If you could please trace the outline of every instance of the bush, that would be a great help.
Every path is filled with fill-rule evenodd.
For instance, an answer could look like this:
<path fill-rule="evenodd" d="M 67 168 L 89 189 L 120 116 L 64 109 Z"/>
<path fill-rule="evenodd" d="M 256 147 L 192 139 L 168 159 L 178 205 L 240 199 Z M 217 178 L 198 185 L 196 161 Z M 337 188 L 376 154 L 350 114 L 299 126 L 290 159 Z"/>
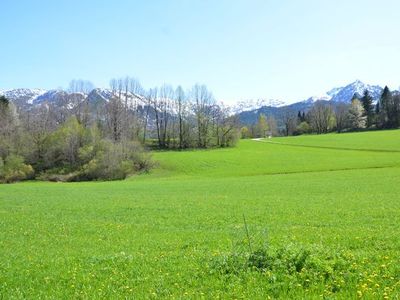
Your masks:
<path fill-rule="evenodd" d="M 139 143 L 133 142 L 119 143 L 115 144 L 107 140 L 103 140 L 96 145 L 87 145 L 80 148 L 78 152 L 79 159 L 81 166 L 73 169 L 59 168 L 55 168 L 41 174 L 39 178 L 43 180 L 67 182 L 77 181 L 100 180 L 113 180 L 124 179 L 129 176 L 139 172 L 147 172 L 152 166 L 152 162 L 148 153 L 146 153 Z"/>
<path fill-rule="evenodd" d="M 298 245 L 290 244 L 276 249 L 270 249 L 262 248 L 249 252 L 234 252 L 229 254 L 217 256 L 212 258 L 210 263 L 205 265 L 208 266 L 210 274 L 214 274 L 217 276 L 239 277 L 243 279 L 247 276 L 256 276 L 261 273 L 270 283 L 270 288 L 272 292 L 286 282 L 293 286 L 299 286 L 307 289 L 311 285 L 318 286 L 325 285 L 330 287 L 330 292 L 335 293 L 345 286 L 338 283 L 341 282 L 351 281 L 355 282 L 358 275 L 356 270 L 353 268 L 355 260 L 353 256 L 346 251 L 341 251 L 315 246 L 304 248 Z"/>
<path fill-rule="evenodd" d="M 114 144 L 109 141 L 103 141 L 91 160 L 83 166 L 79 176 L 79 180 L 86 180 L 107 179 L 111 180 L 124 179 L 130 175 L 142 171 L 148 171 L 151 167 L 150 156 L 144 152 L 143 148 L 137 143 L 133 142 Z M 85 152 L 87 156 L 87 151 L 85 151 Z"/>
<path fill-rule="evenodd" d="M 76 117 L 72 117 L 53 132 L 48 134 L 47 138 L 35 146 L 37 151 L 36 155 L 25 155 L 27 159 L 31 162 L 39 175 L 35 177 L 40 180 L 59 181 L 63 182 L 93 180 L 111 180 L 124 179 L 129 176 L 141 172 L 146 172 L 153 166 L 150 156 L 138 142 L 123 140 L 119 142 L 103 139 L 97 126 L 90 128 L 85 128 L 78 121 Z M 29 165 L 24 163 L 24 158 L 16 155 L 9 155 L 5 160 L 1 159 L 0 164 L 0 182 L 11 182 L 18 181 L 30 178 L 34 173 L 33 168 Z M 0 151 L 0 157 L 7 156 L 5 154 Z M 0 138 L 0 145 L 2 141 Z"/>
<path fill-rule="evenodd" d="M 243 281 L 257 277 L 265 279 L 266 283 L 265 287 L 271 295 L 278 298 L 280 294 L 279 290 L 295 287 L 302 289 L 312 289 L 317 290 L 323 287 L 328 295 L 332 295 L 346 287 L 346 282 L 357 282 L 359 274 L 356 265 L 358 259 L 352 253 L 347 250 L 327 248 L 321 245 L 311 245 L 305 246 L 286 242 L 284 246 L 275 247 L 269 244 L 265 231 L 258 230 L 255 234 L 250 235 L 245 222 L 246 232 L 246 237 L 234 241 L 232 251 L 214 255 L 204 263 L 206 272 L 222 280 L 231 279 Z"/>
<path fill-rule="evenodd" d="M 251 131 L 250 131 L 248 127 L 245 126 L 240 129 L 240 133 L 241 139 L 247 139 L 252 137 Z"/>
<path fill-rule="evenodd" d="M 7 156 L 4 162 L 0 157 L 0 182 L 10 183 L 27 179 L 32 178 L 34 172 L 33 167 L 24 163 L 24 159 L 20 156 L 12 154 Z"/>
<path fill-rule="evenodd" d="M 310 125 L 305 121 L 303 121 L 297 126 L 295 131 L 294 134 L 295 135 L 297 135 L 308 134 L 312 132 L 312 129 Z"/>
<path fill-rule="evenodd" d="M 235 146 L 239 139 L 241 134 L 239 130 L 235 129 L 233 129 L 224 133 L 220 138 L 220 147 L 230 147 Z"/>

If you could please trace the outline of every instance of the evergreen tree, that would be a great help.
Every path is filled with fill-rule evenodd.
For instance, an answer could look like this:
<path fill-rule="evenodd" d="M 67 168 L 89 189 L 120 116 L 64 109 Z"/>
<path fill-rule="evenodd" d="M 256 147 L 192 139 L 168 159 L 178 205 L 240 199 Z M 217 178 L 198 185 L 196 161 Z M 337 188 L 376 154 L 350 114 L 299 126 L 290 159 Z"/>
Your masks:
<path fill-rule="evenodd" d="M 400 95 L 395 95 L 394 97 L 393 95 L 392 106 L 392 115 L 391 113 L 392 120 L 391 125 L 392 123 L 392 128 L 398 128 L 400 125 Z"/>
<path fill-rule="evenodd" d="M 298 112 L 298 123 L 301 123 L 306 121 L 304 110 L 303 112 L 299 111 Z"/>
<path fill-rule="evenodd" d="M 374 117 L 373 100 L 371 96 L 368 91 L 369 90 L 365 90 L 362 99 L 361 97 L 361 102 L 364 109 L 365 116 L 367 117 L 367 121 L 366 125 L 368 129 L 370 127 L 373 125 Z"/>
<path fill-rule="evenodd" d="M 393 96 L 391 92 L 387 86 L 386 85 L 383 91 L 377 106 L 379 109 L 378 115 L 377 122 L 378 127 L 382 128 L 386 128 L 391 127 L 390 120 L 389 115 L 390 117 L 390 112 L 393 100 Z"/>
<path fill-rule="evenodd" d="M 3 110 L 7 108 L 8 108 L 9 104 L 9 100 L 4 96 L 0 96 L 0 109 Z"/>

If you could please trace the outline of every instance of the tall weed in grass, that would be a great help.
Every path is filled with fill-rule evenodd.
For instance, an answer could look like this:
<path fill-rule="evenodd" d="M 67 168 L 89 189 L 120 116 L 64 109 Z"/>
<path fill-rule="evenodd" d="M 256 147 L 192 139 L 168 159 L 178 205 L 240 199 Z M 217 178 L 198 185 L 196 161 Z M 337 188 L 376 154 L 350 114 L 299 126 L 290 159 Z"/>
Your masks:
<path fill-rule="evenodd" d="M 333 248 L 323 244 L 306 245 L 290 242 L 283 245 L 269 245 L 266 234 L 267 230 L 250 230 L 244 218 L 244 224 L 241 230 L 242 238 L 235 241 L 231 251 L 212 257 L 207 265 L 210 275 L 231 280 L 246 281 L 257 278 L 267 294 L 274 297 L 281 297 L 286 294 L 308 295 L 317 294 L 323 297 L 335 297 L 335 295 L 351 294 L 351 290 L 357 290 L 357 296 L 381 297 L 388 299 L 388 292 L 397 292 L 400 284 L 399 272 L 400 268 L 396 266 L 390 270 L 384 270 L 386 266 L 369 265 L 361 274 L 359 265 L 366 267 L 366 261 L 361 257 L 357 257 L 347 249 Z M 293 293 L 293 289 L 298 291 Z"/>

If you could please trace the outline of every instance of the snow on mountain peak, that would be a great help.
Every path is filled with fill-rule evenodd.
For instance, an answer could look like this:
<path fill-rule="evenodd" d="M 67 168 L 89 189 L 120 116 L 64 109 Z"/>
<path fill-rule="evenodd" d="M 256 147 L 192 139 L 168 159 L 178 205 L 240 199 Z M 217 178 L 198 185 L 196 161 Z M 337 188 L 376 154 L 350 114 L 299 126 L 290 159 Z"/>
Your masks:
<path fill-rule="evenodd" d="M 376 85 L 372 85 L 366 84 L 359 80 L 357 80 L 353 82 L 344 87 L 336 89 L 332 95 L 332 99 L 330 100 L 337 102 L 348 102 L 352 99 L 355 94 L 361 97 L 366 89 L 368 91 L 374 99 L 378 99 L 379 98 L 381 94 L 383 89 L 380 86 Z"/>
<path fill-rule="evenodd" d="M 95 104 L 108 102 L 114 96 L 118 97 L 121 96 L 123 100 L 128 102 L 129 105 L 145 105 L 147 101 L 144 101 L 143 97 L 129 92 L 126 96 L 124 92 L 120 95 L 110 89 L 98 88 L 92 90 L 89 94 L 79 93 L 72 93 L 61 90 L 55 90 L 33 89 L 20 88 L 10 90 L 0 89 L 0 95 L 4 95 L 11 100 L 18 106 L 28 108 L 32 106 L 50 103 L 67 107 L 69 102 L 75 105 L 84 99 L 88 99 L 89 102 Z M 368 90 L 375 101 L 379 98 L 383 90 L 381 86 L 365 84 L 360 80 L 356 80 L 346 86 L 334 88 L 320 95 L 315 95 L 299 103 L 310 105 L 317 101 L 350 102 L 354 95 L 361 97 L 366 89 Z M 235 105 L 238 110 L 253 110 L 262 107 L 281 107 L 288 104 L 283 101 L 274 99 L 270 100 L 263 98 L 262 99 L 243 101 L 239 102 Z"/>
<path fill-rule="evenodd" d="M 1 90 L 0 93 L 11 100 L 15 101 L 23 99 L 21 100 L 25 101 L 28 104 L 32 104 L 35 99 L 46 92 L 46 90 L 42 89 L 34 89 L 20 88 L 16 88 L 18 89 L 5 90 Z"/>
<path fill-rule="evenodd" d="M 322 100 L 327 101 L 329 101 L 331 98 L 332 97 L 328 94 L 323 94 L 321 95 L 316 95 L 311 97 L 306 100 L 306 101 L 310 102 L 314 102 Z"/>

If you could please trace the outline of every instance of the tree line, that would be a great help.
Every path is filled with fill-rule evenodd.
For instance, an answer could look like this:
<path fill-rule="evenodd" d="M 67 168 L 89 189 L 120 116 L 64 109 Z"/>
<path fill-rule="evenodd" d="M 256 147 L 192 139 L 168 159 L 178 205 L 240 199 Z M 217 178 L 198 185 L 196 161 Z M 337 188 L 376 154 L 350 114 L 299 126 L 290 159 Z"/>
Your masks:
<path fill-rule="evenodd" d="M 239 136 L 239 121 L 231 112 L 229 108 L 217 102 L 206 86 L 197 84 L 185 91 L 181 86 L 174 89 L 170 84 L 145 90 L 136 79 L 127 77 L 110 80 L 108 102 L 98 96 L 94 98 L 95 87 L 88 81 L 74 80 L 70 84 L 67 92 L 59 93 L 57 101 L 44 103 L 26 110 L 20 109 L 2 95 L 0 99 L 0 182 L 11 182 L 31 178 L 60 181 L 72 181 L 106 179 L 121 179 L 133 174 L 149 170 L 154 165 L 146 148 L 175 149 L 221 147 L 234 146 Z"/>
<path fill-rule="evenodd" d="M 350 103 L 340 102 L 316 101 L 308 111 L 295 111 L 288 108 L 283 108 L 281 113 L 277 120 L 271 116 L 260 115 L 256 124 L 249 127 L 241 127 L 242 138 L 255 137 L 266 137 L 269 135 L 296 135 L 316 133 L 317 134 L 323 134 L 331 132 L 340 132 L 363 130 L 372 130 L 400 128 L 400 95 L 397 93 L 392 93 L 387 85 L 375 105 L 373 99 L 368 90 L 365 90 L 361 97 L 355 94 Z M 278 122 L 280 126 L 276 126 Z"/>
<path fill-rule="evenodd" d="M 115 79 L 111 81 L 111 88 L 114 96 L 110 102 L 111 106 L 109 110 L 114 116 L 111 121 L 113 129 L 113 135 L 114 141 L 124 135 L 124 131 L 128 131 L 134 134 L 133 138 L 141 140 L 143 144 L 154 142 L 159 149 L 177 148 L 181 149 L 192 148 L 226 147 L 234 145 L 238 137 L 238 118 L 232 115 L 230 108 L 216 101 L 212 94 L 205 85 L 195 85 L 190 89 L 186 91 L 180 86 L 175 89 L 168 84 L 145 91 L 137 80 L 127 78 L 125 79 Z M 124 124 L 115 124 L 118 120 L 117 115 L 123 115 L 120 119 Z"/>

